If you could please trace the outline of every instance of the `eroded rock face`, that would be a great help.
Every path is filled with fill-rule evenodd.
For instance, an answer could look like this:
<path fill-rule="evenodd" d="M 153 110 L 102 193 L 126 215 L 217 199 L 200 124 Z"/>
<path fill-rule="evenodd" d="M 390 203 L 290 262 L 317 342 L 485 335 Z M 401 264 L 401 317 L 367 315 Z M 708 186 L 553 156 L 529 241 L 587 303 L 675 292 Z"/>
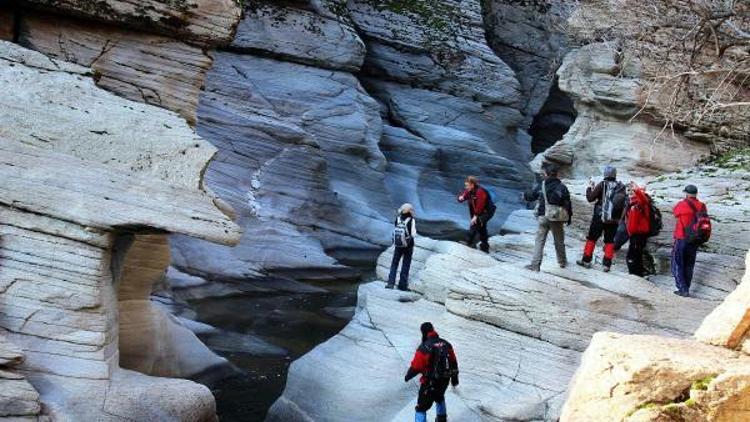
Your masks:
<path fill-rule="evenodd" d="M 98 0 L 93 2 L 88 0 L 21 0 L 20 2 L 42 9 L 89 18 L 99 21 L 114 23 L 122 26 L 161 33 L 186 39 L 200 45 L 213 46 L 230 43 L 241 12 L 238 1 L 230 0 L 180 0 L 167 2 L 155 0 Z"/>
<path fill-rule="evenodd" d="M 23 361 L 23 351 L 16 346 L 10 343 L 2 336 L 0 336 L 0 418 L 28 418 L 28 420 L 35 420 L 41 409 L 38 392 L 28 382 L 23 375 L 13 370 L 15 366 L 20 365 Z"/>
<path fill-rule="evenodd" d="M 564 165 L 568 177 L 583 179 L 600 175 L 600 166 L 604 163 L 616 166 L 622 176 L 642 177 L 677 171 L 690 167 L 709 154 L 709 145 L 689 140 L 677 132 L 666 133 L 664 128 L 639 120 L 631 120 L 638 112 L 640 90 L 639 71 L 637 64 L 626 62 L 624 69 L 622 59 L 612 45 L 601 43 L 587 45 L 568 54 L 557 72 L 560 89 L 574 98 L 578 115 L 573 125 L 563 139 L 538 156 L 535 161 L 537 165 L 544 159 Z"/>
<path fill-rule="evenodd" d="M 240 230 L 214 204 L 214 198 L 203 190 L 201 174 L 214 149 L 190 130 L 185 121 L 162 109 L 129 101 L 95 87 L 87 68 L 49 58 L 4 41 L 0 45 L 0 86 L 4 94 L 3 132 L 0 139 L 0 236 L 0 255 L 4 264 L 0 268 L 0 328 L 6 338 L 23 350 L 24 360 L 18 367 L 39 393 L 45 413 L 58 420 L 159 420 L 210 421 L 216 419 L 214 402 L 209 389 L 189 381 L 157 378 L 119 368 L 117 297 L 114 284 L 126 249 L 117 233 L 146 231 L 179 232 L 229 244 L 239 240 Z"/>
<path fill-rule="evenodd" d="M 175 318 L 151 302 L 150 295 L 154 285 L 161 282 L 170 263 L 170 254 L 169 243 L 166 235 L 136 235 L 125 254 L 118 283 L 119 337 L 120 365 L 124 368 L 133 370 L 149 375 L 178 378 L 190 378 L 220 366 L 228 365 L 227 361 L 211 352 L 192 332 Z"/>
<path fill-rule="evenodd" d="M 82 65 L 94 71 L 96 84 L 100 87 L 132 100 L 159 106 L 176 112 L 191 123 L 195 123 L 198 98 L 206 73 L 212 62 L 207 53 L 202 49 L 168 37 L 137 32 L 108 25 L 38 13 L 19 15 L 19 26 L 18 43 L 52 57 Z"/>

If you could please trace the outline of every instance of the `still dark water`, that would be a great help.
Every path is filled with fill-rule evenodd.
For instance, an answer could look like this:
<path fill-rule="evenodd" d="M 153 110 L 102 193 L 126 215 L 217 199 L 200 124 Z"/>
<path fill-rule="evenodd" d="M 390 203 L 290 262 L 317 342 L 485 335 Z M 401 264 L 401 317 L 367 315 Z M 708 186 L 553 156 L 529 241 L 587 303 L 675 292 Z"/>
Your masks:
<path fill-rule="evenodd" d="M 356 291 L 359 280 L 346 281 L 312 282 L 306 284 L 323 289 L 315 292 L 255 292 L 225 297 L 191 300 L 189 305 L 197 314 L 197 320 L 233 334 L 252 336 L 279 348 L 274 352 L 265 353 L 261 350 L 239 350 L 243 347 L 228 347 L 216 338 L 200 336 L 216 353 L 226 358 L 238 368 L 238 373 L 211 386 L 217 401 L 217 411 L 221 422 L 246 422 L 263 421 L 269 408 L 282 393 L 286 382 L 287 371 L 291 362 L 336 334 L 349 322 L 356 302 Z"/>

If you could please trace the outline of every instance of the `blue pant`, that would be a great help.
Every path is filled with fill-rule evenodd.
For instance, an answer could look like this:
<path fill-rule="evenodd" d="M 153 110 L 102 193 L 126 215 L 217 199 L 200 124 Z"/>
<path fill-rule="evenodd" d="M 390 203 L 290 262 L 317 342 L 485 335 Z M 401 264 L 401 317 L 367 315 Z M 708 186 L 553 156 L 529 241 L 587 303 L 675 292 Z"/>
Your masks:
<path fill-rule="evenodd" d="M 398 272 L 399 262 L 401 262 L 401 268 L 398 288 L 404 290 L 408 288 L 408 280 L 414 247 L 413 245 L 409 247 L 395 247 L 388 281 L 388 286 L 393 286 L 395 282 L 397 273 Z"/>
<path fill-rule="evenodd" d="M 688 293 L 691 285 L 698 250 L 698 246 L 690 243 L 683 239 L 677 239 L 674 244 L 672 254 L 672 263 L 671 267 L 673 276 L 674 276 L 677 289 L 681 292 Z"/>

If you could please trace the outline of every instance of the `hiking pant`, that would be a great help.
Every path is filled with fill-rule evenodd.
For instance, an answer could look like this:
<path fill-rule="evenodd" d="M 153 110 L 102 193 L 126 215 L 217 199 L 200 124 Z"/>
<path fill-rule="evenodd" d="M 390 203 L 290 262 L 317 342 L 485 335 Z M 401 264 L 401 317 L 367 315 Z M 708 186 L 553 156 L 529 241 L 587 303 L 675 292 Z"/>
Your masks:
<path fill-rule="evenodd" d="M 411 247 L 395 247 L 392 260 L 388 283 L 389 287 L 394 285 L 399 265 L 399 263 L 402 259 L 400 276 L 398 288 L 404 290 L 408 288 L 408 279 L 412 258 L 414 247 L 410 246 Z"/>
<path fill-rule="evenodd" d="M 472 225 L 469 230 L 467 237 L 467 244 L 473 247 L 476 241 L 476 237 L 479 236 L 480 244 L 480 249 L 485 252 L 489 252 L 489 246 L 488 241 L 489 237 L 487 227 L 487 220 L 481 216 L 477 218 L 476 224 Z"/>
<path fill-rule="evenodd" d="M 627 264 L 629 273 L 641 277 L 645 276 L 644 259 L 644 251 L 647 240 L 647 234 L 635 234 L 630 236 L 629 245 L 627 253 Z"/>
<path fill-rule="evenodd" d="M 420 387 L 417 401 L 415 421 L 426 420 L 426 413 L 432 406 L 435 402 L 438 417 L 447 415 L 447 410 L 445 402 L 445 391 L 447 390 L 449 383 L 449 379 L 436 385 L 428 383 L 421 384 Z"/>
<path fill-rule="evenodd" d="M 531 264 L 534 267 L 539 268 L 542 262 L 546 240 L 549 232 L 552 232 L 558 264 L 565 265 L 567 261 L 564 239 L 564 222 L 552 222 L 541 216 L 538 218 L 539 224 L 535 240 L 534 253 Z"/>
<path fill-rule="evenodd" d="M 615 236 L 617 232 L 618 224 L 606 224 L 602 222 L 600 217 L 595 215 L 591 222 L 586 242 L 584 247 L 584 251 L 582 260 L 585 262 L 590 262 L 592 261 L 596 243 L 599 238 L 604 234 L 604 255 L 603 264 L 608 267 L 610 267 L 615 254 L 615 243 L 614 245 Z"/>
<path fill-rule="evenodd" d="M 691 285 L 698 249 L 697 245 L 690 243 L 683 239 L 677 239 L 674 243 L 672 254 L 672 263 L 671 267 L 673 276 L 674 276 L 677 289 L 681 292 L 688 293 Z"/>

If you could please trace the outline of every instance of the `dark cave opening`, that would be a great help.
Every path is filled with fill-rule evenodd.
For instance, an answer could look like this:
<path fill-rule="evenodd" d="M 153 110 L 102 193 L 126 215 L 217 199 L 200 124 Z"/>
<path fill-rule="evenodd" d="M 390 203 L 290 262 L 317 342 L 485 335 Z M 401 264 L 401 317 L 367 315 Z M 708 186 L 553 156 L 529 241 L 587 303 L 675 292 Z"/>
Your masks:
<path fill-rule="evenodd" d="M 534 154 L 541 153 L 562 139 L 574 122 L 577 116 L 573 101 L 567 94 L 560 90 L 556 78 L 550 89 L 549 93 L 545 102 L 534 118 L 528 132 L 532 138 L 531 147 Z"/>

